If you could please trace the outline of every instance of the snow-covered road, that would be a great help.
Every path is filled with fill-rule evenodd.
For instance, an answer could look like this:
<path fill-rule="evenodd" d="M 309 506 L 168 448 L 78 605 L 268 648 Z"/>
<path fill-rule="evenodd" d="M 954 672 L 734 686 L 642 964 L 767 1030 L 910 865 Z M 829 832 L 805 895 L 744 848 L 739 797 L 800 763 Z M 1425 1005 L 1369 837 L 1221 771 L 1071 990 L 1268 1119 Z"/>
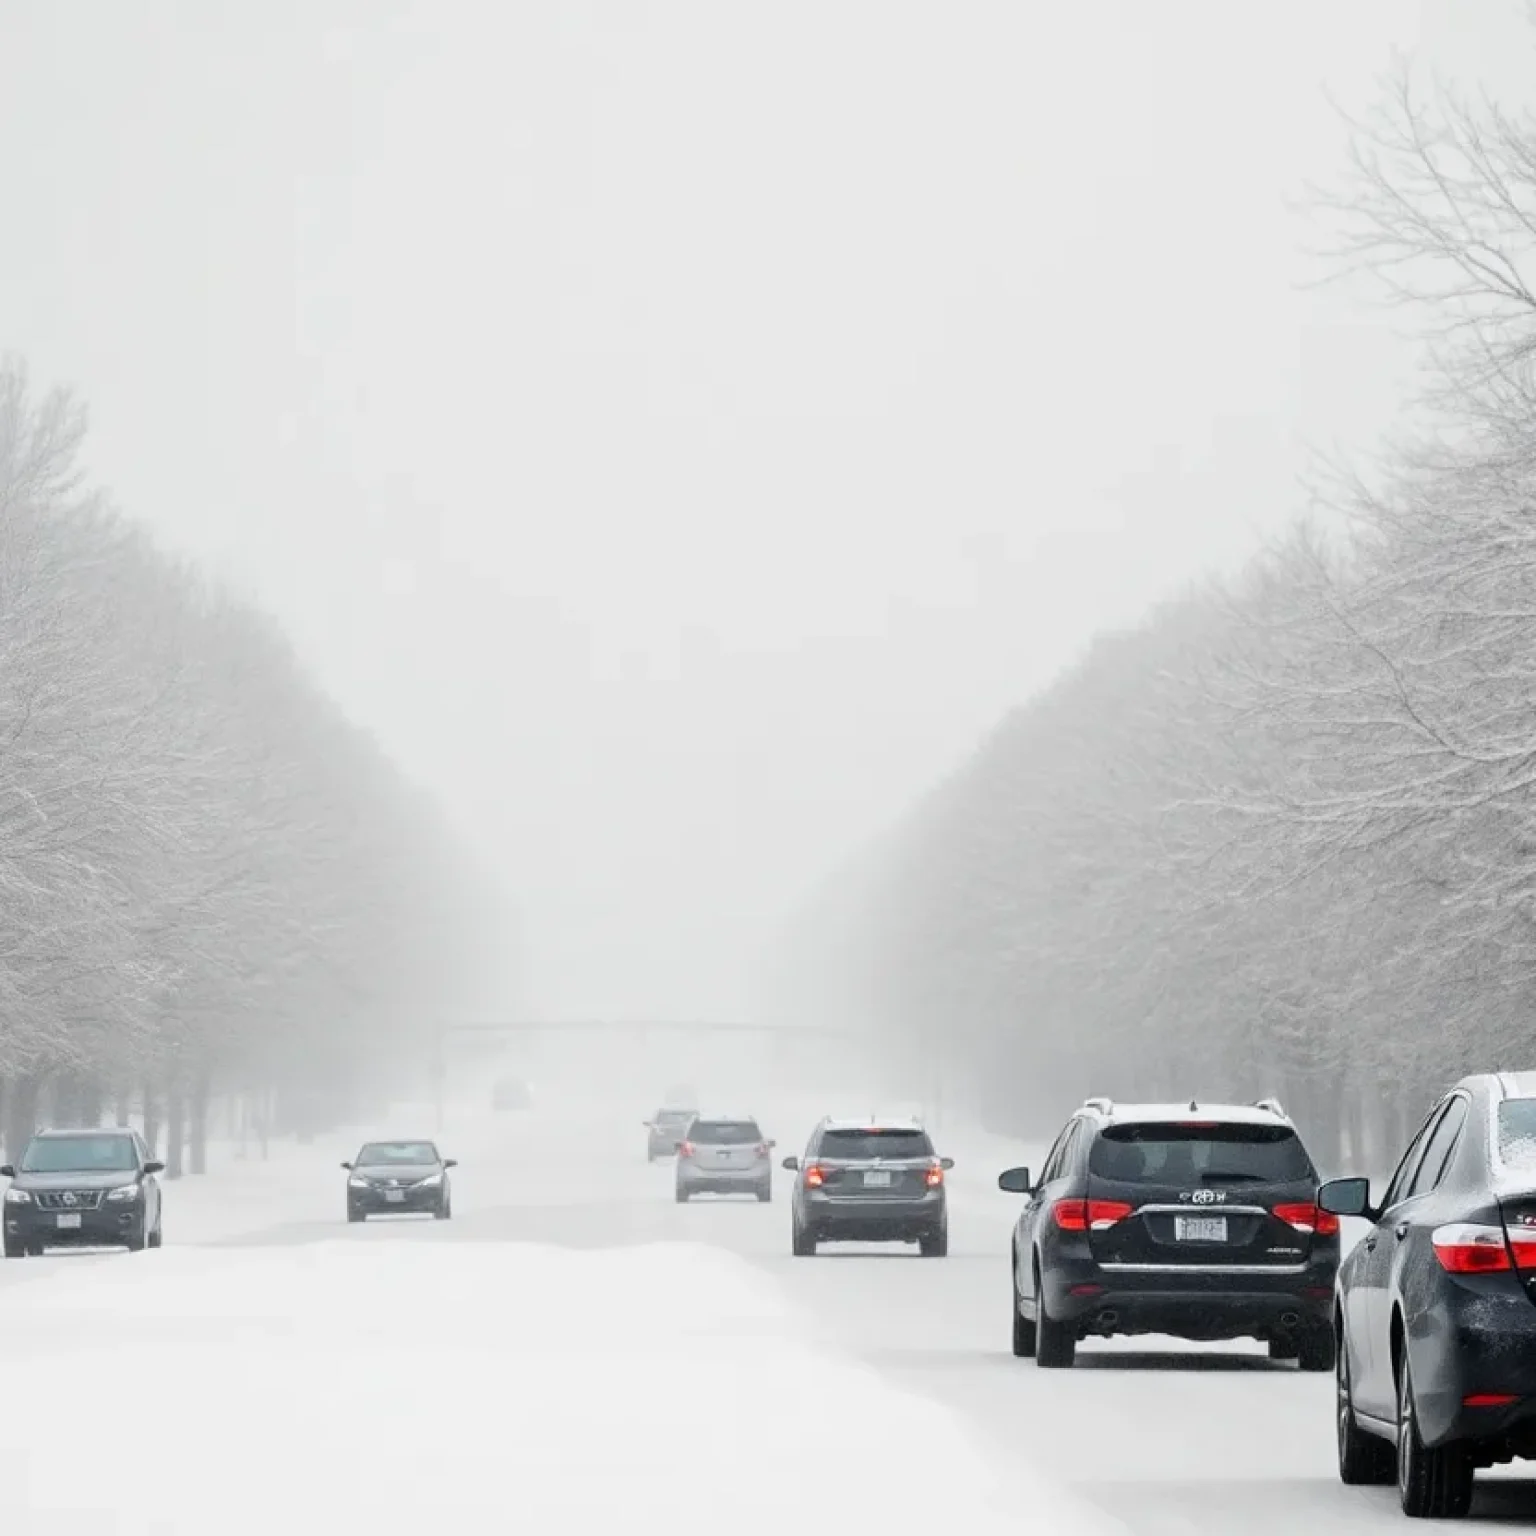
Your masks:
<path fill-rule="evenodd" d="M 232 1469 L 286 1381 L 294 1399 L 332 1403 L 336 1457 L 360 1456 L 359 1478 L 373 1476 L 368 1445 L 353 1446 L 370 1397 L 340 1381 L 390 1340 L 389 1316 L 412 1316 L 442 1298 L 444 1367 L 424 1373 L 419 1335 L 403 1383 L 428 1395 L 420 1412 L 464 1427 L 486 1412 L 523 1424 L 512 1404 L 547 1388 L 554 1342 L 565 1336 L 579 1355 L 582 1390 L 639 1416 L 626 1462 L 661 1457 L 701 1433 L 706 1406 L 726 1400 L 752 1429 L 711 1456 L 676 1458 L 678 1507 L 729 1509 L 744 1493 L 729 1481 L 761 1468 L 759 1507 L 791 1477 L 821 1516 L 902 1513 L 931 1524 L 919 1502 L 936 1483 L 955 1504 L 947 1531 L 992 1531 L 989 1488 L 996 1477 L 1021 1531 L 1091 1531 L 1100 1515 L 1134 1533 L 1352 1533 L 1403 1528 L 1391 1490 L 1346 1490 L 1333 1473 L 1332 1381 L 1269 1363 L 1257 1346 L 1198 1347 L 1125 1341 L 1084 1345 L 1075 1371 L 1047 1373 L 1009 1354 L 1006 1251 L 1014 1203 L 993 1185 L 1006 1146 L 955 1136 L 950 1257 L 926 1262 L 905 1250 L 833 1249 L 810 1261 L 789 1256 L 787 1173 L 773 1203 L 673 1200 L 670 1164 L 646 1165 L 638 1117 L 596 1116 L 571 1107 L 530 1116 L 474 1117 L 441 1139 L 458 1158 L 453 1222 L 402 1220 L 349 1228 L 341 1219 L 342 1179 L 330 1143 L 168 1193 L 168 1248 L 161 1254 L 36 1260 L 0 1266 L 11 1385 L 44 1391 L 51 1336 L 69 1337 L 57 1364 L 78 1371 L 91 1316 L 134 1374 L 158 1458 L 170 1468 L 204 1412 L 165 1411 L 180 1395 L 142 1396 L 183 1315 L 188 1337 L 171 1350 L 173 1376 L 205 1373 L 187 1398 L 241 1424 Z M 1473 1520 L 1536 1521 L 1536 1484 L 1521 1469 L 1482 1481 Z M 263 1332 L 283 1363 L 238 1387 L 240 1340 Z M 311 1480 L 336 1462 L 310 1452 L 263 1475 Z M 781 1153 L 798 1151 L 809 1122 L 763 1118 Z M 316 1349 L 317 1321 L 358 1332 L 357 1348 Z M 20 1530 L 34 1536 L 79 1530 L 60 1512 Z M 895 1451 L 867 1433 L 883 1412 L 897 1417 Z M 489 1352 L 476 1373 L 454 1377 L 475 1339 Z M 914 1420 L 908 1394 L 934 1405 L 933 1436 Z M 476 1435 L 475 1454 L 450 1460 L 445 1475 L 462 1477 L 485 1448 Z M 517 1352 L 538 1336 L 544 1356 L 532 1370 Z M 366 1375 L 375 1396 L 392 1367 L 388 1359 Z M 532 1311 L 545 1319 L 544 1333 L 510 1324 Z M 154 1301 L 162 1284 L 182 1300 L 170 1307 Z M 886 1508 L 914 1473 L 914 1492 Z M 13 1431 L 6 1457 L 26 1457 Z M 955 1452 L 950 1426 L 975 1454 Z"/>

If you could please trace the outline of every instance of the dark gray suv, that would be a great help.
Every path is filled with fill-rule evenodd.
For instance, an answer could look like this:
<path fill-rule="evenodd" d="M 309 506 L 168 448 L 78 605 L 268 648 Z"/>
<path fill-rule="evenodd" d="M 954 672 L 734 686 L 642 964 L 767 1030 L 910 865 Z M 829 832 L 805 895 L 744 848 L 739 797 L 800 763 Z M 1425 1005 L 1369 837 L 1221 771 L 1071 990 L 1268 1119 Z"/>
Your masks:
<path fill-rule="evenodd" d="M 786 1158 L 782 1166 L 797 1173 L 792 1199 L 792 1250 L 795 1256 L 814 1256 L 819 1243 L 829 1241 L 882 1242 L 916 1242 L 923 1257 L 944 1257 L 947 1253 L 947 1205 L 944 1176 L 954 1165 L 953 1158 L 939 1157 L 925 1128 L 914 1122 L 875 1123 L 828 1119 L 821 1120 L 809 1139 L 803 1159 Z"/>
<path fill-rule="evenodd" d="M 87 1128 L 46 1130 L 32 1136 L 18 1165 L 0 1165 L 0 1174 L 12 1180 L 4 1196 L 3 1252 L 7 1259 L 41 1255 L 45 1248 L 58 1246 L 95 1247 L 120 1246 L 133 1251 L 162 1246 L 161 1193 L 157 1177 L 165 1165 L 151 1157 L 145 1141 L 133 1129 Z"/>

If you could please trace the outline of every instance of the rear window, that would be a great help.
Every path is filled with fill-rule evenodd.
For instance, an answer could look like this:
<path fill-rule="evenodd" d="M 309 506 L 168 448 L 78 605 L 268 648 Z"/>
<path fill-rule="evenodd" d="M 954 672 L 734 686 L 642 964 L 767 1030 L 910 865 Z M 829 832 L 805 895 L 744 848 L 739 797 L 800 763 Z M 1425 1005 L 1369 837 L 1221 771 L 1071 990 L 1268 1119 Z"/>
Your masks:
<path fill-rule="evenodd" d="M 1536 1099 L 1512 1099 L 1499 1103 L 1497 1117 L 1497 1136 L 1499 1157 L 1509 1165 L 1536 1166 Z"/>
<path fill-rule="evenodd" d="M 852 1161 L 930 1158 L 934 1155 L 934 1148 L 926 1132 L 907 1128 L 867 1128 L 851 1130 L 828 1130 L 823 1133 L 818 1155 L 827 1159 Z"/>
<path fill-rule="evenodd" d="M 1299 1138 L 1291 1127 L 1277 1125 L 1144 1123 L 1107 1126 L 1093 1144 L 1088 1163 L 1091 1175 L 1115 1182 L 1176 1185 L 1201 1183 L 1277 1183 L 1313 1181 L 1317 1175 Z"/>
<path fill-rule="evenodd" d="M 709 1145 L 733 1145 L 754 1144 L 762 1141 L 762 1134 L 755 1121 L 698 1120 L 689 1129 L 689 1139 L 694 1142 Z"/>
<path fill-rule="evenodd" d="M 687 1110 L 664 1109 L 658 1112 L 656 1119 L 658 1124 L 675 1125 L 681 1125 L 686 1124 L 694 1118 L 694 1111 Z"/>

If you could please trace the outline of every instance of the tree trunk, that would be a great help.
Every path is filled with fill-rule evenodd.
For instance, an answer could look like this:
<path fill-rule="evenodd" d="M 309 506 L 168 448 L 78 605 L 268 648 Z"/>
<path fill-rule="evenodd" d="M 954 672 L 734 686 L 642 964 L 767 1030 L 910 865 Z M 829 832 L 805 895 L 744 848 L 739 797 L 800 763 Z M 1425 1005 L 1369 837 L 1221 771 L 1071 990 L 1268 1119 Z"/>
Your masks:
<path fill-rule="evenodd" d="M 152 1157 L 158 1158 L 161 1130 L 161 1109 L 160 1100 L 153 1084 L 147 1080 L 142 1090 L 143 1098 L 144 1137 Z"/>
<path fill-rule="evenodd" d="M 200 1071 L 194 1079 L 190 1107 L 191 1171 L 193 1175 L 204 1175 L 207 1170 L 208 1115 L 211 1086 L 207 1072 Z"/>
<path fill-rule="evenodd" d="M 5 1119 L 5 1144 L 7 1159 L 13 1163 L 18 1161 L 37 1126 L 38 1105 L 43 1083 L 40 1074 L 22 1074 L 12 1081 Z"/>
<path fill-rule="evenodd" d="M 183 1176 L 186 1139 L 186 1101 L 179 1083 L 171 1088 L 167 1095 L 167 1143 L 165 1156 L 166 1174 L 169 1179 L 177 1179 Z"/>
<path fill-rule="evenodd" d="M 79 1124 L 96 1127 L 101 1125 L 104 1117 L 104 1097 L 99 1079 L 91 1076 L 80 1081 L 78 1092 L 78 1100 Z"/>
<path fill-rule="evenodd" d="M 115 1109 L 115 1123 L 120 1128 L 128 1128 L 131 1124 L 132 1103 L 130 1090 L 120 1085 L 114 1095 Z"/>

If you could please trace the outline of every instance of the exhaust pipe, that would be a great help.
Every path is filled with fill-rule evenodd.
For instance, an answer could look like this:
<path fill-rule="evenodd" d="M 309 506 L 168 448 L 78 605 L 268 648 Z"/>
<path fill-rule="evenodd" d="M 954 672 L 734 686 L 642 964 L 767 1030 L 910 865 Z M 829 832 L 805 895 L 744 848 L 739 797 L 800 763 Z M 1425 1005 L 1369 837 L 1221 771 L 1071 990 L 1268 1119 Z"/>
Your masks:
<path fill-rule="evenodd" d="M 1290 1329 L 1295 1328 L 1301 1321 L 1299 1314 L 1292 1312 L 1286 1312 L 1281 1315 L 1279 1320 L 1281 1328 Z"/>
<path fill-rule="evenodd" d="M 1096 1320 L 1099 1327 L 1107 1333 L 1113 1330 L 1119 1320 L 1118 1313 L 1113 1309 L 1108 1309 L 1099 1313 Z"/>

